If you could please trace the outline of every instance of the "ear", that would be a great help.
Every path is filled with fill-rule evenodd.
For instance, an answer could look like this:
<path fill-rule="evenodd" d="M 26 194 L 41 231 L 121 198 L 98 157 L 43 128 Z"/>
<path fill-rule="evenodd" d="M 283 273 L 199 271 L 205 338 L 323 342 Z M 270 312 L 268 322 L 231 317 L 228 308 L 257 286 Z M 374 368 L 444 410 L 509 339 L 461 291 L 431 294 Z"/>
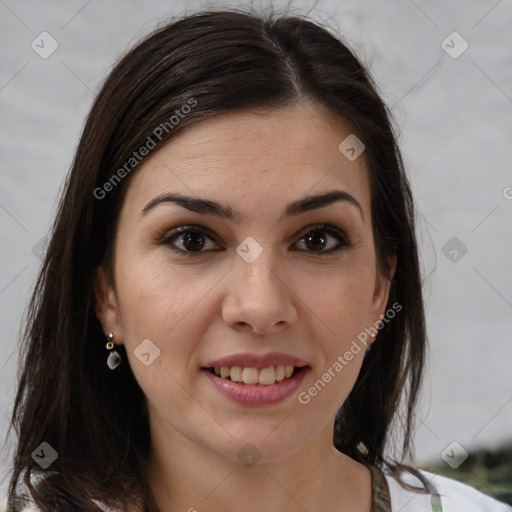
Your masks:
<path fill-rule="evenodd" d="M 111 331 L 115 336 L 114 341 L 118 344 L 122 344 L 122 330 L 117 299 L 114 287 L 107 278 L 104 268 L 101 265 L 97 267 L 93 281 L 94 307 L 96 315 L 103 328 L 106 337 Z"/>
<path fill-rule="evenodd" d="M 388 302 L 391 282 L 395 273 L 397 260 L 396 253 L 387 259 L 388 268 L 391 279 L 390 281 L 382 272 L 377 271 L 375 283 L 374 295 L 373 295 L 370 315 L 369 320 L 371 322 L 369 327 L 377 327 L 379 322 L 386 312 L 386 307 Z"/>

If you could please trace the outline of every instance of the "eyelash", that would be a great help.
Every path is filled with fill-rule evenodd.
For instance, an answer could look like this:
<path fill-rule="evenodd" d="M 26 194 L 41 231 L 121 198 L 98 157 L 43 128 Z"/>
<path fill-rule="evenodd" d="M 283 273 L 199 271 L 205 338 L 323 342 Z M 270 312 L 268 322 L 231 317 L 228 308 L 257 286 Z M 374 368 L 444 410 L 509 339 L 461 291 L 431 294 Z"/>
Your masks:
<path fill-rule="evenodd" d="M 169 245 L 172 251 L 182 256 L 191 257 L 196 257 L 208 251 L 188 251 L 177 248 L 172 244 L 176 239 L 185 234 L 189 234 L 204 235 L 214 241 L 208 229 L 200 225 L 190 225 L 176 228 L 164 235 L 158 242 L 159 245 Z M 306 250 L 302 251 L 320 255 L 327 255 L 343 251 L 353 246 L 348 236 L 341 230 L 328 224 L 318 224 L 316 225 L 308 226 L 307 230 L 302 232 L 298 241 L 301 241 L 309 234 L 317 232 L 325 232 L 335 237 L 339 242 L 338 246 L 329 250 L 313 251 Z"/>

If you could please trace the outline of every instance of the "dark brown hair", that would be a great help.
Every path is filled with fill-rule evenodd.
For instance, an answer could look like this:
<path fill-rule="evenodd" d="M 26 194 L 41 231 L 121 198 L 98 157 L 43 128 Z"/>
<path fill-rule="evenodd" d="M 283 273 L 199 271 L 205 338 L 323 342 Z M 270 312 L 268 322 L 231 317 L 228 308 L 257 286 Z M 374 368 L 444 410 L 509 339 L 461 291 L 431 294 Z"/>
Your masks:
<path fill-rule="evenodd" d="M 136 162 L 126 166 L 134 152 L 148 143 L 150 135 L 159 147 L 188 126 L 223 112 L 246 110 L 265 112 L 302 102 L 311 102 L 324 107 L 336 118 L 348 123 L 366 148 L 364 154 L 370 174 L 372 220 L 379 270 L 387 275 L 386 259 L 396 253 L 397 265 L 392 280 L 388 305 L 398 303 L 403 307 L 393 320 L 384 324 L 364 361 L 354 388 L 335 417 L 333 439 L 336 448 L 359 462 L 386 467 L 399 477 L 403 469 L 418 475 L 428 490 L 428 481 L 403 462 L 411 453 L 414 412 L 420 388 L 426 348 L 426 335 L 412 196 L 389 115 L 367 70 L 339 37 L 304 17 L 228 10 L 200 12 L 169 23 L 150 34 L 120 59 L 105 81 L 88 116 L 62 196 L 42 266 L 26 316 L 26 325 L 22 338 L 18 388 L 9 430 L 15 428 L 18 438 L 8 496 L 12 511 L 17 512 L 23 503 L 20 483 L 25 485 L 42 511 L 100 510 L 93 500 L 125 509 L 137 502 L 146 510 L 157 510 L 145 474 L 145 463 L 150 443 L 148 417 L 144 395 L 127 363 L 112 372 L 107 368 L 104 333 L 94 311 L 92 283 L 96 267 L 103 263 L 112 279 L 112 249 L 119 211 Z M 58 457 L 47 470 L 41 470 L 30 454 L 44 441 L 58 451 Z M 383 454 L 392 440 L 401 447 L 398 461 Z M 178 124 L 169 120 L 181 112 Z M 161 138 L 155 137 L 156 128 L 161 127 Z M 127 361 L 123 345 L 117 348 Z"/>

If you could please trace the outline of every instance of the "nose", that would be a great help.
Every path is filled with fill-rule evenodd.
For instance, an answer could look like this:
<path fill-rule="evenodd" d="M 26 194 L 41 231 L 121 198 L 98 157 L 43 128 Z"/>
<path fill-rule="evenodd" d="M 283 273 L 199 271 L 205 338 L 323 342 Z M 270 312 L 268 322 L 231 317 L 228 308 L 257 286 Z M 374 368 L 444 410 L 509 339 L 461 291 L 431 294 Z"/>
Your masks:
<path fill-rule="evenodd" d="M 297 310 L 294 303 L 296 296 L 293 292 L 291 284 L 276 267 L 272 266 L 269 258 L 264 257 L 265 250 L 254 262 L 248 263 L 239 258 L 230 272 L 229 281 L 229 290 L 222 304 L 222 312 L 223 320 L 234 329 L 240 329 L 260 335 L 270 334 L 277 329 L 282 329 L 293 324 L 297 318 Z"/>

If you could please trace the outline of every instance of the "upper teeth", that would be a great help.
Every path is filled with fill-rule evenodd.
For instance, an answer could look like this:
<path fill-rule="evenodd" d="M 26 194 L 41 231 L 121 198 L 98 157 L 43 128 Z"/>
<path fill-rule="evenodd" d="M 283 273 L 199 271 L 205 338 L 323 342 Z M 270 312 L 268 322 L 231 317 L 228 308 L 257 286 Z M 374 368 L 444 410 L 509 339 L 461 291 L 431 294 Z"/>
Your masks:
<path fill-rule="evenodd" d="M 280 381 L 290 377 L 293 373 L 294 369 L 294 365 L 279 365 L 275 367 L 272 366 L 259 370 L 253 367 L 243 367 L 239 366 L 227 367 L 215 367 L 214 370 L 216 375 L 222 378 L 229 378 L 235 382 L 241 382 L 253 385 L 257 384 L 264 385 L 273 385 L 276 381 Z"/>

